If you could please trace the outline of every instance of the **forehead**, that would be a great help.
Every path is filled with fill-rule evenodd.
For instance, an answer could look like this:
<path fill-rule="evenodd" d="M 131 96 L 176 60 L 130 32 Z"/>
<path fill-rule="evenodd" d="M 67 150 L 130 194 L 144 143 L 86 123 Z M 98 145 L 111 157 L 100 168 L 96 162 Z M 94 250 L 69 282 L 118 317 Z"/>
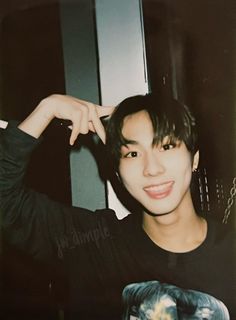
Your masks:
<path fill-rule="evenodd" d="M 147 111 L 143 110 L 139 111 L 139 112 L 129 115 L 124 118 L 122 129 L 122 134 L 125 139 L 129 140 L 140 141 L 145 136 L 149 136 L 153 139 L 154 134 L 152 122 Z"/>

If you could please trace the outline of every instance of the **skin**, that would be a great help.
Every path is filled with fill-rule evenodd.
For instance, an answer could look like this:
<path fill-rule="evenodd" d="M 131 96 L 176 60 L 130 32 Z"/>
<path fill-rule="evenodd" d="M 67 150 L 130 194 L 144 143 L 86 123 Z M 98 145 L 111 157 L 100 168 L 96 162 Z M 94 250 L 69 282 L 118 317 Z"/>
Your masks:
<path fill-rule="evenodd" d="M 122 156 L 120 160 L 119 173 L 124 185 L 131 195 L 141 203 L 145 209 L 143 215 L 143 227 L 145 231 L 154 242 L 165 249 L 174 252 L 186 252 L 194 249 L 204 241 L 206 234 L 206 221 L 198 216 L 195 211 L 192 200 L 190 190 L 190 186 L 192 171 L 198 166 L 199 156 L 198 151 L 192 158 L 184 143 L 179 142 L 176 146 L 168 144 L 168 137 L 165 138 L 162 145 L 153 146 L 153 137 L 154 139 L 152 124 L 147 112 L 141 111 L 125 117 L 122 133 L 126 139 L 134 142 L 122 147 L 121 152 Z"/>

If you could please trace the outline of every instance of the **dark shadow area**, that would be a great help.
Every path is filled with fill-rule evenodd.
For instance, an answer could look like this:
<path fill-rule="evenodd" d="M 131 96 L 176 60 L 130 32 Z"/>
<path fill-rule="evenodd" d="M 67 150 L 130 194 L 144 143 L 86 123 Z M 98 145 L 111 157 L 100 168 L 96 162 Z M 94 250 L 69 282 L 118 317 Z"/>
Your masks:
<path fill-rule="evenodd" d="M 0 77 L 1 81 L 1 119 L 15 119 L 21 121 L 34 109 L 41 99 L 53 93 L 65 93 L 63 56 L 61 38 L 59 6 L 56 1 L 48 1 L 39 3 L 31 1 L 12 1 L 8 4 L 0 4 L 2 17 L 0 29 L 1 69 Z M 22 253 L 8 245 L 2 238 L 1 269 L 1 318 L 6 320 L 24 319 L 37 320 L 58 319 L 58 300 L 54 284 L 55 278 L 59 279 L 58 283 L 62 283 L 62 276 L 56 274 L 53 267 L 36 262 Z M 54 199 L 70 205 L 71 201 L 68 136 L 56 120 L 46 129 L 44 141 L 34 153 L 27 174 L 26 183 L 36 190 L 47 194 Z M 7 15 L 3 15 L 4 9 Z"/>
<path fill-rule="evenodd" d="M 56 2 L 52 4 L 34 7 L 32 6 L 24 10 L 12 11 L 12 13 L 3 18 L 1 25 L 1 37 L 0 41 L 1 49 L 1 77 L 2 87 L 1 116 L 5 119 L 15 119 L 21 121 L 29 114 L 42 99 L 53 93 L 65 93 L 63 56 L 61 38 L 59 6 Z M 50 197 L 63 202 L 70 203 L 71 199 L 70 190 L 68 148 L 68 141 L 64 131 L 53 122 L 45 133 L 46 138 L 44 144 L 34 153 L 32 164 L 33 170 L 30 166 L 27 179 L 32 187 L 37 189 L 38 191 L 47 193 Z"/>

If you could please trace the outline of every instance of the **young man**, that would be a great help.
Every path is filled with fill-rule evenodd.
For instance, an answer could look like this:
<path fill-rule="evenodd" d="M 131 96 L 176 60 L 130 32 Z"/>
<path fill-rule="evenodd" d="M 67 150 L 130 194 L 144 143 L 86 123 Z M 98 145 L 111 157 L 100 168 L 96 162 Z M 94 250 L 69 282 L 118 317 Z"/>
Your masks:
<path fill-rule="evenodd" d="M 67 312 L 69 319 L 121 319 L 123 314 L 123 319 L 175 319 L 168 314 L 168 309 L 171 305 L 172 314 L 179 315 L 180 319 L 235 319 L 235 286 L 233 258 L 233 235 L 220 224 L 208 218 L 197 215 L 191 198 L 190 186 L 192 174 L 198 167 L 199 157 L 195 120 L 186 107 L 173 99 L 161 100 L 158 96 L 152 95 L 132 97 L 125 100 L 116 108 L 101 107 L 68 96 L 54 95 L 42 100 L 30 116 L 17 127 L 10 123 L 4 132 L 1 143 L 0 183 L 2 223 L 5 236 L 9 242 L 32 255 L 37 259 L 51 261 L 62 260 L 69 282 L 69 304 Z M 53 118 L 65 119 L 72 121 L 70 143 L 74 143 L 79 134 L 85 134 L 90 130 L 97 133 L 106 145 L 116 172 L 121 184 L 138 203 L 137 210 L 121 221 L 117 220 L 113 211 L 106 209 L 92 213 L 82 208 L 66 207 L 24 187 L 23 180 L 30 154 L 37 144 L 42 133 Z M 135 294 L 129 286 L 150 288 L 150 281 L 157 281 L 151 297 Z M 110 116 L 107 127 L 106 133 L 99 117 Z M 173 298 L 174 287 L 184 299 Z M 132 306 L 127 306 L 127 301 L 132 301 Z M 161 295 L 153 304 L 153 298 Z"/>

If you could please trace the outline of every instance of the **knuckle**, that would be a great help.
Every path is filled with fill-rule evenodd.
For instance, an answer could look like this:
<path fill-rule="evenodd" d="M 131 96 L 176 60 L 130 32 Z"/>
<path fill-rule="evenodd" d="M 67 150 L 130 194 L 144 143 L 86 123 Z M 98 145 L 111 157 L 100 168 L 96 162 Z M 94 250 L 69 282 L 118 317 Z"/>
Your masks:
<path fill-rule="evenodd" d="M 80 132 L 82 134 L 87 134 L 89 132 L 88 129 L 81 129 Z"/>
<path fill-rule="evenodd" d="M 89 105 L 92 110 L 96 110 L 96 108 L 94 104 L 93 103 L 89 103 Z"/>
<path fill-rule="evenodd" d="M 88 109 L 89 107 L 90 114 L 96 112 L 96 108 L 94 104 L 89 102 L 88 105 Z"/>
<path fill-rule="evenodd" d="M 54 102 L 61 98 L 62 96 L 58 94 L 54 94 L 50 95 L 46 97 L 41 100 L 41 104 L 46 104 Z"/>
<path fill-rule="evenodd" d="M 61 96 L 63 95 L 57 94 L 53 94 L 48 97 L 50 100 L 57 100 L 63 97 Z"/>
<path fill-rule="evenodd" d="M 88 114 L 88 110 L 87 106 L 86 106 L 82 104 L 80 104 L 76 109 L 76 111 L 79 113 L 77 114 L 84 115 Z"/>

